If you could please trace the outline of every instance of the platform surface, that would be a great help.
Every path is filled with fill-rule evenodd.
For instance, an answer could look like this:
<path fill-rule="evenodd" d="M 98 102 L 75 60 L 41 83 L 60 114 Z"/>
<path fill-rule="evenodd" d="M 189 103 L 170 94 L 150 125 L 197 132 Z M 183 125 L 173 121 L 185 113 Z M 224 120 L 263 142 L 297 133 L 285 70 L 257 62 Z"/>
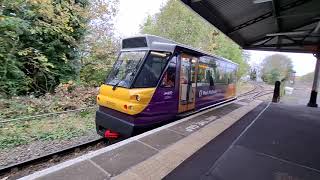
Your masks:
<path fill-rule="evenodd" d="M 252 117 L 248 116 L 211 141 L 206 145 L 186 160 L 168 175 L 164 179 L 205 179 L 228 180 L 236 179 L 243 180 L 320 180 L 320 145 L 318 141 L 320 138 L 320 108 L 311 108 L 299 105 L 271 104 L 258 118 L 252 120 Z"/>

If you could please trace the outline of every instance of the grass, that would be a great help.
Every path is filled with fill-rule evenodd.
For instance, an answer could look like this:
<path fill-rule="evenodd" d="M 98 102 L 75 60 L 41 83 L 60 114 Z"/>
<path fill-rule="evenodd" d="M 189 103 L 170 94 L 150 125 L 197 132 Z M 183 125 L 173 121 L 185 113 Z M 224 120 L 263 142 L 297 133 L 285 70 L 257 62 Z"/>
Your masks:
<path fill-rule="evenodd" d="M 41 141 L 64 140 L 83 135 L 89 131 L 95 129 L 94 117 L 95 113 L 95 109 L 91 109 L 86 111 L 78 112 L 74 112 L 55 116 L 47 117 L 40 119 L 28 121 L 19 121 L 0 125 L 0 149 L 11 148 L 21 145 L 28 144 L 34 141 L 40 140 Z"/>

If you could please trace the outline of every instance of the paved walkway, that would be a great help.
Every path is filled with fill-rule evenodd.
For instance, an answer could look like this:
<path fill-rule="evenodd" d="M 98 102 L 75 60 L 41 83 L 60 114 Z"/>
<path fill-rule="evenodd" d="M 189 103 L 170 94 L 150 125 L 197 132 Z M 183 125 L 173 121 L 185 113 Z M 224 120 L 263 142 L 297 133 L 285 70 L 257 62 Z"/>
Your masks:
<path fill-rule="evenodd" d="M 320 146 L 318 142 L 320 138 L 320 108 L 309 108 L 304 105 L 295 105 L 271 104 L 258 118 L 251 120 L 250 114 L 254 113 L 258 108 L 246 115 L 243 120 L 236 124 L 216 138 L 211 141 L 205 146 L 186 160 L 167 176 L 165 179 L 205 179 L 228 180 L 234 179 L 245 180 L 320 180 Z"/>
<path fill-rule="evenodd" d="M 240 119 L 240 118 L 259 105 L 262 101 L 252 101 L 251 103 L 241 102 L 234 102 L 226 104 L 222 107 L 210 109 L 164 126 L 145 133 L 120 142 L 107 147 L 66 162 L 57 165 L 22 178 L 24 179 L 92 179 L 160 179 L 164 177 L 185 160 L 213 139 L 226 130 Z"/>

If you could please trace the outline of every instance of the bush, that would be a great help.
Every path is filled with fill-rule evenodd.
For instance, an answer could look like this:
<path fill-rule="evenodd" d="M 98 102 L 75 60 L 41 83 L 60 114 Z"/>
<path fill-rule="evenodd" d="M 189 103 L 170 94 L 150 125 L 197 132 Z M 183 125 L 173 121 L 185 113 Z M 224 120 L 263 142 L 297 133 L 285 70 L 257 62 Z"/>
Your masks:
<path fill-rule="evenodd" d="M 94 64 L 90 64 L 83 67 L 82 68 L 80 72 L 80 78 L 81 82 L 85 83 L 88 86 L 92 86 L 97 87 L 104 83 L 107 75 L 110 70 L 111 69 L 100 68 Z"/>
<path fill-rule="evenodd" d="M 86 28 L 85 27 L 87 20 L 84 15 L 88 2 L 87 0 L 77 1 L 59 1 L 49 0 L 45 1 L 35 0 L 31 1 L 19 0 L 14 1 L 10 0 L 3 0 L 0 4 L 0 65 L 0 91 L 10 96 L 19 95 L 24 95 L 30 92 L 38 94 L 42 94 L 53 91 L 56 86 L 63 82 L 76 79 L 78 74 L 79 63 L 79 55 L 78 44 L 84 36 Z"/>
<path fill-rule="evenodd" d="M 94 106 L 96 103 L 96 96 L 98 92 L 98 89 L 94 87 L 89 87 L 77 84 L 72 81 L 64 84 L 60 84 L 56 89 L 55 87 L 55 93 L 47 93 L 43 96 L 39 97 L 38 98 L 32 95 L 28 96 L 15 96 L 8 99 L 4 98 L 0 99 L 0 119 L 7 119 L 27 116 L 32 115 L 69 110 L 88 107 L 89 106 Z"/>

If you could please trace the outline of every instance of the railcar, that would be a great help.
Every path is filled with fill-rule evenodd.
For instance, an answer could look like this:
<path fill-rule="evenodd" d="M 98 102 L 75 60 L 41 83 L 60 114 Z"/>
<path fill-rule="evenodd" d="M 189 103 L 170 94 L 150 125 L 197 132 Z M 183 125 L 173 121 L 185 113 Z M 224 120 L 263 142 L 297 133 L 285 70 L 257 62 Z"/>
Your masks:
<path fill-rule="evenodd" d="M 164 121 L 172 121 L 178 116 L 186 115 L 191 112 L 195 112 L 236 98 L 236 76 L 238 65 L 226 59 L 197 50 L 185 45 L 160 37 L 149 35 L 140 36 L 127 38 L 122 40 L 121 46 L 121 50 L 116 61 L 105 82 L 100 88 L 97 100 L 99 107 L 96 113 L 96 129 L 98 134 L 109 139 L 121 137 L 129 137 L 135 134 L 140 129 L 148 128 Z"/>

